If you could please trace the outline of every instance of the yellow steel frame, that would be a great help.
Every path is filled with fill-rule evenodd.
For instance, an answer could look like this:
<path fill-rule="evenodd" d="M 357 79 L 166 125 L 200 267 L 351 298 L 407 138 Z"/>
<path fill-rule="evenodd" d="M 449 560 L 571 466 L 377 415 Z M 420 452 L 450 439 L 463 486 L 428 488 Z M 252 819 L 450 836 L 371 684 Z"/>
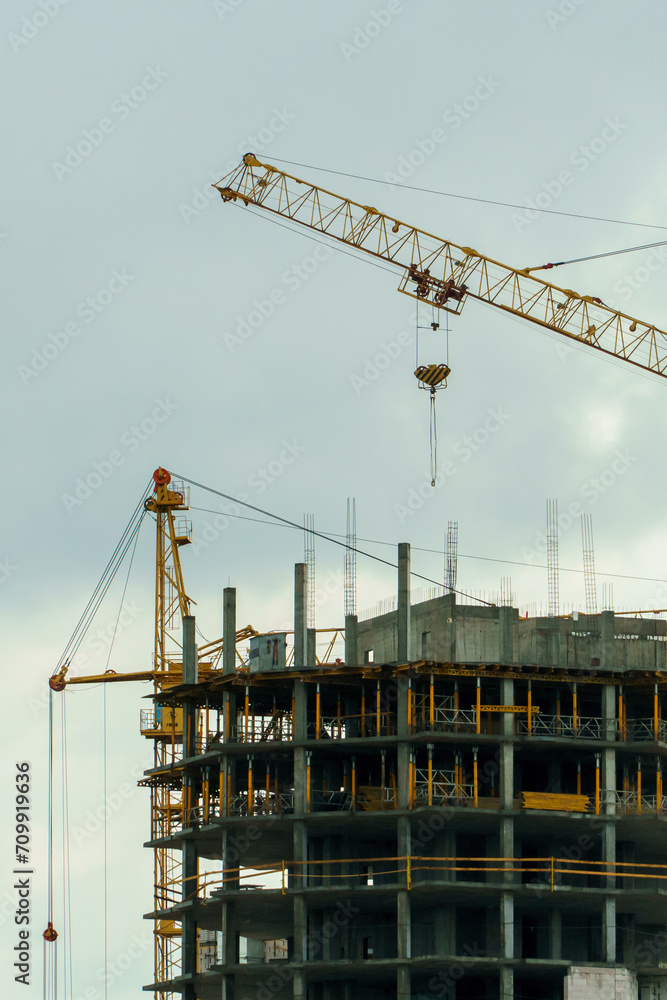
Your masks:
<path fill-rule="evenodd" d="M 147 500 L 145 507 L 156 515 L 155 618 L 154 648 L 155 694 L 182 680 L 182 648 L 172 629 L 180 630 L 183 617 L 189 615 L 192 602 L 185 590 L 179 547 L 190 539 L 177 534 L 173 512 L 188 510 L 184 493 L 174 487 L 170 480 L 163 482 L 156 476 L 155 495 Z M 173 980 L 180 972 L 181 948 L 180 928 L 171 921 L 164 921 L 156 917 L 154 931 L 155 983 Z M 154 850 L 154 907 L 156 914 L 174 904 L 173 887 L 180 883 L 182 867 L 180 852 L 157 846 Z M 182 793 L 175 795 L 169 782 L 156 782 L 151 785 L 151 824 L 153 835 L 169 826 L 172 812 L 183 806 Z M 154 767 L 158 768 L 174 762 L 176 733 L 154 736 Z M 169 991 L 161 993 L 165 1000 L 176 1000 L 177 994 Z"/>
<path fill-rule="evenodd" d="M 557 286 L 533 276 L 528 268 L 516 269 L 492 259 L 469 247 L 462 247 L 383 214 L 373 207 L 361 205 L 262 162 L 249 152 L 237 168 L 214 185 L 225 201 L 240 201 L 288 219 L 403 269 L 398 290 L 432 306 L 459 313 L 468 295 L 661 376 L 667 378 L 667 334 L 660 329 L 606 306 L 600 299 Z"/>

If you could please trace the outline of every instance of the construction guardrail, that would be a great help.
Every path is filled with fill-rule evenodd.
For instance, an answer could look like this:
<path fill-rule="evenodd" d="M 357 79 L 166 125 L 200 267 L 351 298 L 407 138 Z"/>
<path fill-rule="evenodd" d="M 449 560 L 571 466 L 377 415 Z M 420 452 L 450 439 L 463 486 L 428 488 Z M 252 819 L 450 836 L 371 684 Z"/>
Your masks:
<path fill-rule="evenodd" d="M 667 864 L 633 863 L 551 857 L 470 857 L 389 856 L 300 861 L 283 860 L 250 868 L 235 867 L 199 875 L 196 888 L 187 897 L 209 898 L 222 892 L 243 889 L 250 891 L 280 890 L 283 895 L 293 889 L 332 887 L 407 888 L 411 890 L 434 882 L 455 883 L 470 882 L 494 885 L 501 889 L 509 884 L 531 891 L 541 888 L 553 892 L 583 888 L 662 890 L 667 888 Z"/>

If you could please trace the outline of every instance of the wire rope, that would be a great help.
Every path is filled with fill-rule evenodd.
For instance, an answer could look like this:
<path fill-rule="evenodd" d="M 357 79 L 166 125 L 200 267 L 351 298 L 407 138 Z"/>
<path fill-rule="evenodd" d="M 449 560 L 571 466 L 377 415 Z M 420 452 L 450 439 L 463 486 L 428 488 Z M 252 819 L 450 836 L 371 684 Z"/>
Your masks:
<path fill-rule="evenodd" d="M 643 250 L 652 249 L 667 245 L 667 241 L 662 241 L 639 246 L 626 248 L 595 254 L 573 259 L 550 263 L 527 269 L 530 271 L 544 269 L 550 269 L 568 264 L 583 262 Z"/>
<path fill-rule="evenodd" d="M 104 961 L 104 998 L 107 1000 L 108 992 L 108 882 L 107 819 L 108 811 L 106 807 L 107 803 L 107 701 L 106 697 L 107 687 L 106 683 L 103 687 L 103 799 L 104 803 L 103 840 L 103 939 Z"/>
<path fill-rule="evenodd" d="M 281 522 L 288 526 L 303 531 L 303 526 L 281 516 L 265 510 L 249 503 L 238 499 L 193 480 L 178 473 L 173 473 L 177 478 L 189 484 Z M 396 564 L 341 541 L 332 536 L 311 528 L 312 534 L 346 549 L 395 569 L 399 568 Z M 442 586 L 441 581 L 437 581 L 411 570 L 410 575 L 437 586 Z M 456 590 L 457 594 L 467 597 L 487 606 L 493 606 L 492 603 L 464 592 Z"/>
<path fill-rule="evenodd" d="M 144 502 L 148 495 L 151 487 L 149 485 L 144 492 L 118 542 L 91 596 L 61 655 L 54 672 L 56 673 L 74 656 L 94 618 L 127 552 L 135 540 L 135 536 L 141 525 L 145 513 Z"/>
<path fill-rule="evenodd" d="M 119 623 L 123 608 L 126 593 L 134 559 L 136 552 L 137 544 L 139 536 L 138 528 L 134 535 L 134 543 L 126 577 L 121 597 L 117 616 L 110 644 L 106 665 L 106 670 L 108 670 Z"/>
<path fill-rule="evenodd" d="M 436 412 L 436 396 L 435 389 L 431 389 L 430 396 L 430 413 L 429 430 L 431 486 L 435 488 L 437 475 L 437 435 Z"/>
<path fill-rule="evenodd" d="M 468 554 L 458 552 L 458 558 L 469 559 L 543 570 L 547 568 L 546 564 L 528 562 Z M 275 524 L 275 522 L 234 514 L 212 509 L 192 506 L 188 509 L 252 522 L 277 527 L 296 527 L 303 531 L 303 526 L 288 524 Z M 667 583 L 667 578 L 653 578 L 627 574 L 610 573 L 596 569 L 596 576 L 602 576 L 643 582 L 658 583 Z M 367 538 L 361 537 L 358 541 L 374 544 L 395 547 L 395 542 L 391 541 Z M 412 545 L 411 550 L 442 556 L 442 550 Z M 560 566 L 560 572 L 583 574 L 584 569 L 564 567 Z M 337 537 L 344 538 L 344 534 L 337 535 L 329 531 L 325 536 L 331 540 Z"/>
<path fill-rule="evenodd" d="M 397 188 L 461 200 L 517 209 L 525 211 L 527 207 L 536 212 L 585 220 L 603 222 L 612 224 L 662 230 L 667 230 L 667 226 L 603 217 L 599 217 L 576 213 L 571 213 L 552 209 L 536 207 L 460 194 L 405 184 L 398 185 L 389 181 L 343 171 L 296 162 L 275 157 L 271 157 L 272 161 L 309 169 L 318 170 L 329 173 Z"/>

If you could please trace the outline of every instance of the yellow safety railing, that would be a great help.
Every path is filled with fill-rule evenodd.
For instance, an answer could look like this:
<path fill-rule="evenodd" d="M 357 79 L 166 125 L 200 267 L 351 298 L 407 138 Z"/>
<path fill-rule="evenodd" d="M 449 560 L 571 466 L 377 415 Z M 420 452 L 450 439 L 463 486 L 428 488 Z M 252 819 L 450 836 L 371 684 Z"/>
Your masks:
<path fill-rule="evenodd" d="M 421 882 L 431 881 L 424 874 L 444 874 L 449 881 L 458 875 L 501 875 L 500 884 L 510 875 L 541 876 L 554 892 L 563 887 L 571 891 L 572 885 L 561 881 L 563 876 L 592 877 L 601 880 L 614 879 L 617 888 L 632 888 L 627 879 L 655 879 L 661 889 L 667 887 L 667 864 L 644 863 L 562 858 L 552 856 L 524 858 L 518 857 L 438 857 L 405 855 L 395 856 L 298 861 L 282 859 L 270 864 L 259 864 L 248 868 L 234 867 L 200 875 L 189 897 L 207 898 L 214 891 L 239 889 L 264 891 L 279 890 L 284 894 L 298 882 L 301 888 L 325 885 L 340 886 L 341 881 L 359 885 L 368 885 L 368 870 L 372 868 L 373 878 L 372 887 L 396 886 L 411 889 Z M 267 888 L 261 881 L 275 875 L 275 884 Z M 169 888 L 176 903 L 176 882 Z M 533 877 L 527 883 L 534 885 L 539 881 Z"/>

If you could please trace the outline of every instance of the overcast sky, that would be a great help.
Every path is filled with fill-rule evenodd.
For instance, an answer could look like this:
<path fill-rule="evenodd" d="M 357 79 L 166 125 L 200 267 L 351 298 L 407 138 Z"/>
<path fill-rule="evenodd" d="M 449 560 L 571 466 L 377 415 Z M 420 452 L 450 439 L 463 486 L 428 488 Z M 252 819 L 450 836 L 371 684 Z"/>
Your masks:
<path fill-rule="evenodd" d="M 5 511 L 0 559 L 6 685 L 4 799 L 13 807 L 15 760 L 31 760 L 34 776 L 34 945 L 45 925 L 47 731 L 46 682 L 134 508 L 157 465 L 299 523 L 308 511 L 321 531 L 345 533 L 346 497 L 356 496 L 360 547 L 392 561 L 399 540 L 413 543 L 413 569 L 439 582 L 448 520 L 459 524 L 459 587 L 491 600 L 508 576 L 519 607 L 534 613 L 548 602 L 544 544 L 546 498 L 559 499 L 562 610 L 584 606 L 580 513 L 592 513 L 599 594 L 620 609 L 667 607 L 666 471 L 661 443 L 666 384 L 472 300 L 449 326 L 450 386 L 437 395 L 440 485 L 429 492 L 428 396 L 416 386 L 414 301 L 396 293 L 397 277 L 213 197 L 211 186 L 249 150 L 309 180 L 516 267 L 566 260 L 660 241 L 665 230 L 665 5 L 604 0 L 315 2 L 119 0 L 113 6 L 58 0 L 5 0 L 1 16 L 5 156 L 0 238 L 4 269 Z M 121 801 L 108 822 L 109 963 L 119 962 L 108 996 L 125 1000 L 153 977 L 149 927 L 140 917 L 152 906 L 148 796 L 134 784 L 152 749 L 137 727 L 145 684 L 107 689 L 107 792 Z M 290 626 L 293 565 L 304 557 L 301 531 L 219 516 L 219 497 L 193 489 L 194 546 L 184 553 L 184 572 L 205 637 L 221 634 L 221 587 L 238 586 L 239 622 L 265 630 Z M 103 691 L 98 687 L 67 692 L 70 786 L 74 998 L 102 988 L 103 836 L 93 817 L 104 801 L 102 758 Z M 151 668 L 153 525 L 145 519 L 127 591 L 122 626 L 110 660 L 108 638 L 118 613 L 125 573 L 100 612 L 87 652 L 91 672 Z M 642 251 L 553 270 L 553 280 L 665 328 L 664 250 Z M 318 626 L 342 624 L 342 549 L 317 541 Z M 12 824 L 5 818 L 0 965 L 4 967 L 13 942 Z M 359 611 L 394 593 L 394 571 L 359 556 Z M 420 335 L 419 363 L 446 360 L 444 329 Z M 41 972 L 35 959 L 31 995 L 37 995 Z M 401 190 L 401 184 L 467 198 Z"/>

